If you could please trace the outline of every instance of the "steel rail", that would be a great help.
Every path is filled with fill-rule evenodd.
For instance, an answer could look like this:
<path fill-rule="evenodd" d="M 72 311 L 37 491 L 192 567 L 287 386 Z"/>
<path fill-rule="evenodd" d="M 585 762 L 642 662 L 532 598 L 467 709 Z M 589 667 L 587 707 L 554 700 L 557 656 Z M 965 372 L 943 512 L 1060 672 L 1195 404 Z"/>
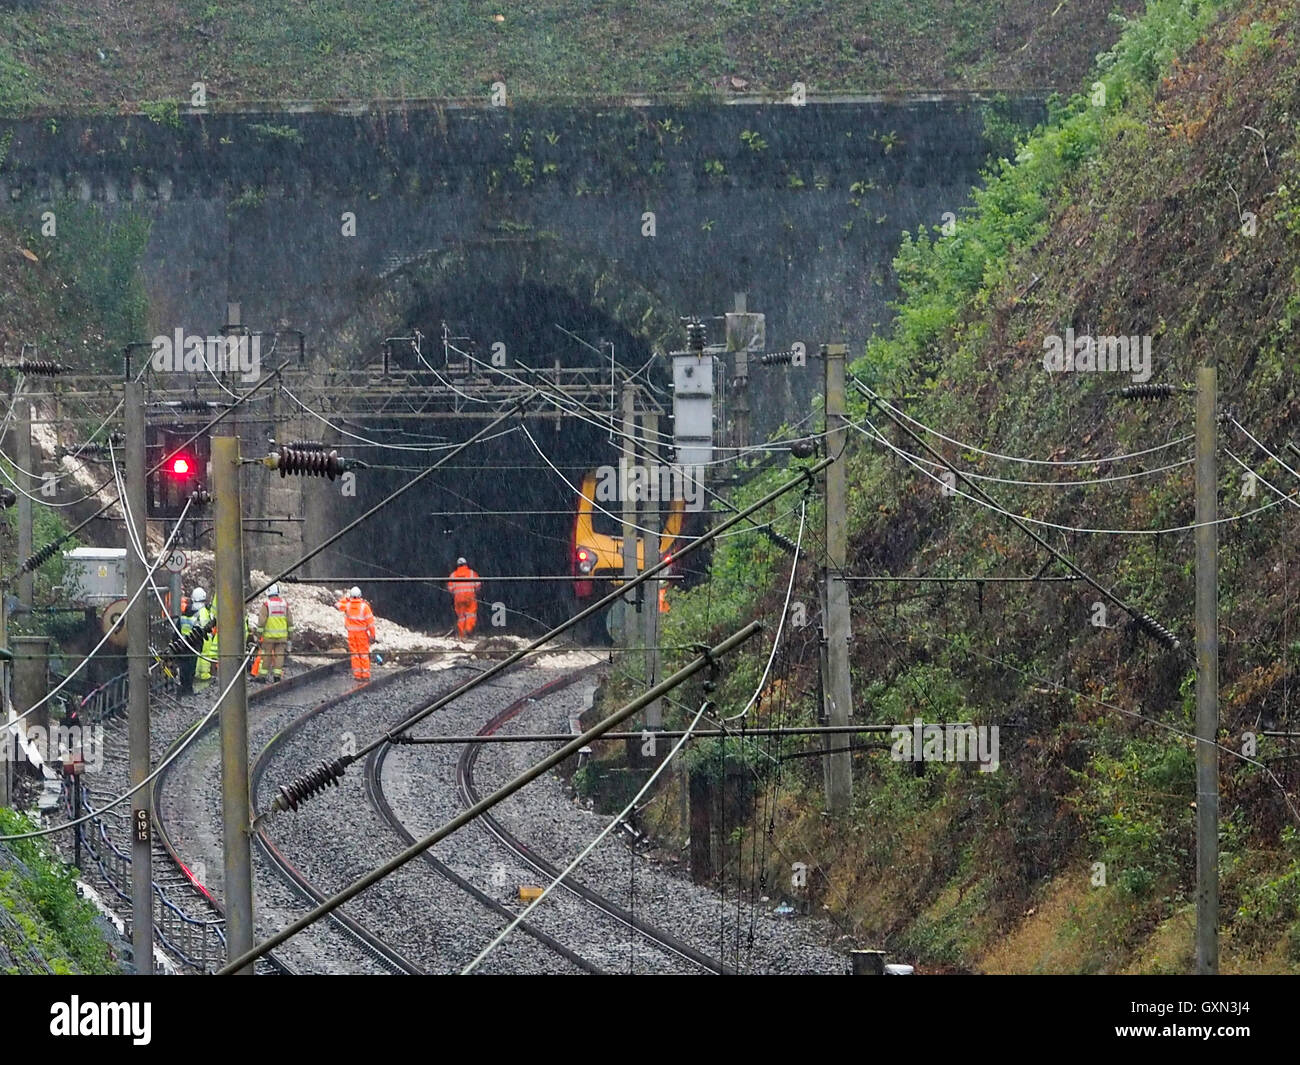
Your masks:
<path fill-rule="evenodd" d="M 384 762 L 393 745 L 385 744 L 371 753 L 367 761 L 365 784 L 368 799 L 382 817 L 407 846 L 415 843 L 416 838 L 399 818 L 389 802 L 383 789 L 382 776 Z M 425 863 L 494 913 L 508 921 L 515 917 L 515 913 L 496 899 L 488 895 L 445 863 L 426 850 L 422 854 Z M 547 933 L 527 921 L 520 924 L 521 930 L 587 973 L 594 975 L 606 975 L 605 970 L 584 958 Z"/>
<path fill-rule="evenodd" d="M 197 896 L 221 919 L 225 919 L 224 906 L 195 876 L 178 851 L 164 815 L 163 790 L 167 779 L 176 768 L 174 753 L 190 734 L 192 727 L 180 734 L 163 755 L 164 767 L 151 785 L 151 804 L 156 840 L 167 858 L 187 880 Z M 341 663 L 332 663 L 288 678 L 274 687 L 257 691 L 248 696 L 250 703 L 262 703 L 291 691 L 311 685 L 341 671 Z M 283 975 L 297 975 L 297 970 L 275 954 L 269 954 L 265 960 Z M 219 722 L 214 716 L 201 727 L 200 736 L 215 729 Z"/>
<path fill-rule="evenodd" d="M 657 699 L 662 697 L 705 668 L 716 670 L 718 658 L 729 653 L 762 631 L 762 623 L 754 620 L 713 647 L 700 646 L 700 655 L 672 675 L 617 710 L 607 719 L 539 762 L 511 781 L 386 862 L 368 872 L 306 915 L 296 920 L 219 970 L 219 976 L 235 973 L 361 893 L 416 857 L 425 850 L 449 836 L 507 797 L 541 776 L 605 732 L 610 731 Z"/>
<path fill-rule="evenodd" d="M 646 922 L 581 882 L 568 877 L 560 883 L 569 893 L 637 933 L 657 947 L 718 975 L 735 975 L 735 970 L 724 963 L 698 950 L 682 940 Z M 486 828 L 514 855 L 547 879 L 556 880 L 560 875 L 560 870 L 537 854 L 489 813 L 482 813 L 481 818 Z M 538 699 L 552 695 L 577 680 L 580 674 L 572 674 L 541 687 L 494 715 L 479 732 L 480 736 L 490 735 Z M 468 808 L 482 801 L 473 781 L 473 771 L 482 748 L 482 744 L 470 744 L 463 749 L 457 764 L 457 786 L 462 800 Z"/>
<path fill-rule="evenodd" d="M 250 791 L 255 799 L 271 762 L 282 745 L 308 722 L 321 713 L 338 706 L 362 692 L 371 694 L 377 687 L 385 687 L 420 669 L 418 664 L 384 676 L 361 688 L 355 688 L 325 700 L 300 715 L 273 736 L 259 754 L 250 771 Z M 347 914 L 335 909 L 329 916 L 339 928 L 384 965 L 397 973 L 409 975 L 427 975 L 427 971 Z M 284 854 L 275 844 L 263 826 L 254 827 L 254 842 L 291 889 L 313 906 L 318 906 L 327 899 Z"/>

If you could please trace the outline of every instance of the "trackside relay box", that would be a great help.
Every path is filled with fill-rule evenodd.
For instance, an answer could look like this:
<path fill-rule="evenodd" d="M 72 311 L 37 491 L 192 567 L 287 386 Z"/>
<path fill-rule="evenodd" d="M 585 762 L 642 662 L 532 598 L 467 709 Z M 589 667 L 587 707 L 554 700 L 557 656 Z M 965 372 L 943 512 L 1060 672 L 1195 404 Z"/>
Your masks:
<path fill-rule="evenodd" d="M 62 554 L 65 564 L 64 579 L 65 595 L 75 607 L 99 607 L 126 597 L 127 591 L 126 571 L 127 570 L 126 549 L 110 548 L 80 547 Z"/>

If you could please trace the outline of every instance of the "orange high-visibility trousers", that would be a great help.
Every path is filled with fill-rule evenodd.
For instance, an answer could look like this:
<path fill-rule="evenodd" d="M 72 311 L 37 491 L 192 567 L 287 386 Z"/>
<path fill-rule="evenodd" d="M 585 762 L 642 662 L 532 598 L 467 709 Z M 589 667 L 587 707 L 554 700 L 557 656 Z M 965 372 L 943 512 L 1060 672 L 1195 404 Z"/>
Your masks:
<path fill-rule="evenodd" d="M 348 647 L 351 655 L 351 665 L 354 678 L 360 680 L 370 680 L 369 641 L 367 630 L 362 629 L 347 632 Z"/>
<path fill-rule="evenodd" d="M 455 596 L 454 603 L 458 633 L 460 637 L 467 637 L 475 629 L 477 617 L 477 601 L 475 595 L 471 594 L 466 596 Z"/>

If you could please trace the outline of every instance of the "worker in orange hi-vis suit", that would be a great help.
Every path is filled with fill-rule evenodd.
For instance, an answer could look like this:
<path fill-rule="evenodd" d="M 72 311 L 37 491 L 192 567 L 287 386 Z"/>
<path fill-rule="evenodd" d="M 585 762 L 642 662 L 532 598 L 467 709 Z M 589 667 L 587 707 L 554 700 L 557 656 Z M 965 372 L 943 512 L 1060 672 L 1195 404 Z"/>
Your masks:
<path fill-rule="evenodd" d="M 457 566 L 450 575 L 447 587 L 452 594 L 457 623 L 458 635 L 462 638 L 468 637 L 476 627 L 477 613 L 477 593 L 481 587 L 479 575 L 467 565 L 466 559 L 462 557 L 457 559 Z"/>
<path fill-rule="evenodd" d="M 369 603 L 362 597 L 359 587 L 354 586 L 336 605 L 344 614 L 353 675 L 356 680 L 370 680 L 369 645 L 376 637 L 373 611 Z"/>

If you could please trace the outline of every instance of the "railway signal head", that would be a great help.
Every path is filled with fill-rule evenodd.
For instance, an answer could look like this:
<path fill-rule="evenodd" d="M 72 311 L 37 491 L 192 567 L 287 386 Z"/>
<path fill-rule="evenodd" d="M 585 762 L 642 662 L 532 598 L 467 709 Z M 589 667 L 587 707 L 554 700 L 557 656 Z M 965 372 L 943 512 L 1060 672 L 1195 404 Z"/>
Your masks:
<path fill-rule="evenodd" d="M 177 454 L 168 459 L 167 468 L 170 475 L 179 480 L 186 480 L 193 476 L 195 469 L 195 463 L 192 457 L 184 454 Z"/>

